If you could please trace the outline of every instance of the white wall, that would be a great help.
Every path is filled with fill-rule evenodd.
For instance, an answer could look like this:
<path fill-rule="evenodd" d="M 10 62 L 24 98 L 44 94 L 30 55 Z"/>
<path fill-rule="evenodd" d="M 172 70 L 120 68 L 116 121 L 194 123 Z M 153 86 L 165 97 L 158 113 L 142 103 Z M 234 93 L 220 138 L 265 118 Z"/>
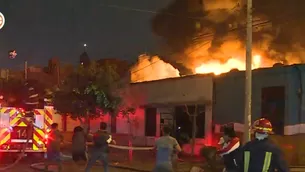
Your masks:
<path fill-rule="evenodd" d="M 145 110 L 142 108 L 137 108 L 134 115 L 130 115 L 131 123 L 131 131 L 133 136 L 144 136 L 145 134 Z M 120 115 L 119 115 L 116 120 L 117 121 L 116 128 L 116 132 L 119 134 L 129 134 L 129 125 L 127 117 L 123 117 Z"/>
<path fill-rule="evenodd" d="M 62 117 L 60 114 L 56 113 L 53 115 L 53 123 L 58 123 L 58 127 L 61 132 L 63 130 L 63 126 Z"/>
<path fill-rule="evenodd" d="M 139 83 L 131 84 L 129 88 L 129 94 L 132 99 L 136 104 L 141 105 L 145 105 L 160 104 L 164 105 L 169 104 L 184 104 L 188 102 L 190 103 L 199 102 L 205 103 L 206 102 L 212 102 L 213 94 L 213 76 L 209 75 L 193 75 L 177 78 L 173 78 L 161 80 Z"/>

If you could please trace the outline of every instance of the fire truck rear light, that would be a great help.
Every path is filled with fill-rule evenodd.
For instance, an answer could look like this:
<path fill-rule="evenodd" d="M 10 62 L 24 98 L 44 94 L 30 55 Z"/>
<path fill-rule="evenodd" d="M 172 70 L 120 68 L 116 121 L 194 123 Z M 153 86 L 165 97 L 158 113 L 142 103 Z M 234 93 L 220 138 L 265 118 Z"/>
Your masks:
<path fill-rule="evenodd" d="M 9 149 L 9 145 L 3 144 L 2 146 L 1 144 L 1 149 L 4 150 L 8 150 Z"/>
<path fill-rule="evenodd" d="M 42 141 L 38 141 L 38 148 L 43 148 L 44 145 Z"/>

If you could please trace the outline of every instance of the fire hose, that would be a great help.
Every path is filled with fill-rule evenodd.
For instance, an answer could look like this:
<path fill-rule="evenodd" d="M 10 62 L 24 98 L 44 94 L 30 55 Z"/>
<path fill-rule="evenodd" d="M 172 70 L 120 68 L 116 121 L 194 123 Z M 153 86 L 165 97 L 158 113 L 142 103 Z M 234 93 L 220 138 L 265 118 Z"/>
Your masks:
<path fill-rule="evenodd" d="M 129 150 L 152 150 L 155 148 L 153 147 L 136 147 L 128 146 L 124 146 L 109 144 L 109 147 L 116 148 L 116 149 Z M 61 154 L 61 156 L 67 158 L 72 159 L 72 156 L 63 154 Z M 67 142 L 66 140 L 66 143 L 71 144 L 73 143 L 71 142 Z M 90 144 L 91 143 L 87 144 L 90 145 Z"/>

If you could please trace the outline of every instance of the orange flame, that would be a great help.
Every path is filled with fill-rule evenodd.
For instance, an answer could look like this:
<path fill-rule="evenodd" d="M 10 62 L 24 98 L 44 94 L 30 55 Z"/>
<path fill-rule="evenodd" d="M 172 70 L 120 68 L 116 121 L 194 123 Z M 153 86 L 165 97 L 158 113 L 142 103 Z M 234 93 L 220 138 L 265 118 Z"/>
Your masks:
<path fill-rule="evenodd" d="M 217 75 L 228 72 L 233 69 L 244 70 L 245 70 L 246 66 L 245 65 L 245 61 L 239 60 L 242 58 L 229 58 L 225 63 L 221 63 L 221 62 L 216 60 L 212 60 L 202 64 L 199 66 L 195 68 L 195 73 L 199 73 L 203 74 L 208 73 L 213 73 L 216 75 Z M 259 55 L 255 55 L 254 57 L 253 55 L 252 65 L 252 69 L 254 69 L 262 67 L 262 57 Z"/>
<path fill-rule="evenodd" d="M 179 71 L 170 64 L 165 62 L 158 57 L 159 56 L 154 56 L 150 57 L 150 56 L 143 54 L 145 55 L 140 55 L 138 58 L 138 63 L 134 65 L 131 69 L 131 82 L 135 83 L 136 82 L 140 82 L 156 80 L 162 79 L 175 77 L 179 77 L 180 75 Z"/>

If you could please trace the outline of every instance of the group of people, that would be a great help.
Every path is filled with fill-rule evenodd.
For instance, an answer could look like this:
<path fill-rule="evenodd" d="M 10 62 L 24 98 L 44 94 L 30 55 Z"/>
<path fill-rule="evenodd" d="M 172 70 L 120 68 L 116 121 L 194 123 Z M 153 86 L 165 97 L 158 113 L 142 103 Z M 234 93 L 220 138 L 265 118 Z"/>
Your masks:
<path fill-rule="evenodd" d="M 262 118 L 254 122 L 253 126 L 253 130 L 255 139 L 247 143 L 243 146 L 240 145 L 240 141 L 232 127 L 224 127 L 224 135 L 219 143 L 221 147 L 217 152 L 224 160 L 225 167 L 224 171 L 229 172 L 274 172 L 275 170 L 279 172 L 288 172 L 289 170 L 288 166 L 279 148 L 269 140 L 269 135 L 273 133 L 272 125 L 270 121 L 264 118 Z"/>
<path fill-rule="evenodd" d="M 72 138 L 72 158 L 76 164 L 79 170 L 79 165 L 83 165 L 85 162 L 86 166 L 85 169 L 81 169 L 86 172 L 90 172 L 91 169 L 96 162 L 97 161 L 103 162 L 104 172 L 108 172 L 109 171 L 108 167 L 108 163 L 109 143 L 116 144 L 111 135 L 107 131 L 107 124 L 102 122 L 100 125 L 100 129 L 94 134 L 92 135 L 87 132 L 81 126 L 75 127 L 74 132 Z M 47 160 L 45 163 L 45 170 L 47 171 L 49 166 L 54 164 L 58 166 L 58 171 L 61 172 L 62 170 L 62 166 L 60 146 L 63 141 L 63 136 L 58 129 L 58 124 L 54 122 L 51 126 L 51 130 L 49 133 L 47 143 L 46 145 L 47 149 Z M 87 152 L 87 141 L 92 141 L 93 143 L 91 156 L 88 159 Z"/>
<path fill-rule="evenodd" d="M 266 119 L 262 118 L 254 122 L 253 128 L 255 139 L 241 146 L 240 141 L 232 127 L 225 127 L 222 139 L 219 143 L 222 147 L 216 153 L 223 158 L 225 167 L 224 172 L 272 172 L 276 170 L 280 172 L 288 172 L 289 169 L 279 148 L 272 143 L 268 138 L 271 133 L 272 135 L 272 124 Z M 72 157 L 76 164 L 82 161 L 86 163 L 85 172 L 89 172 L 96 161 L 102 162 L 104 167 L 104 172 L 109 172 L 108 163 L 109 143 L 116 144 L 111 135 L 107 131 L 107 123 L 100 123 L 100 129 L 94 135 L 90 135 L 80 126 L 75 128 L 72 140 Z M 155 147 L 157 151 L 156 158 L 156 165 L 153 172 L 172 172 L 177 170 L 177 154 L 182 150 L 176 139 L 170 136 L 171 131 L 169 127 L 163 127 L 163 136 L 156 140 Z M 58 124 L 54 123 L 50 132 L 47 145 L 47 160 L 45 167 L 47 171 L 49 164 L 55 162 L 58 166 L 58 171 L 62 171 L 60 147 L 61 142 L 63 142 L 63 137 L 58 129 Z M 89 140 L 93 141 L 92 153 L 89 159 L 87 156 L 87 141 Z"/>
<path fill-rule="evenodd" d="M 97 160 L 103 163 L 104 172 L 109 172 L 108 163 L 109 143 L 116 144 L 115 140 L 113 140 L 111 135 L 107 131 L 107 124 L 102 122 L 100 125 L 100 129 L 94 134 L 92 135 L 86 132 L 81 126 L 75 127 L 72 139 L 72 158 L 77 166 L 86 164 L 84 171 L 89 172 Z M 157 140 L 154 148 L 157 150 L 156 168 L 153 170 L 156 172 L 161 172 L 172 171 L 173 169 L 177 169 L 176 163 L 178 158 L 177 154 L 182 150 L 178 143 L 176 139 L 170 136 L 170 127 L 163 127 L 163 136 Z M 51 126 L 51 130 L 48 136 L 47 144 L 47 160 L 45 164 L 45 170 L 47 171 L 49 166 L 54 164 L 58 166 L 58 171 L 61 172 L 62 170 L 61 155 L 60 146 L 63 141 L 63 136 L 58 129 L 58 124 L 54 122 Z M 91 156 L 88 158 L 87 151 L 87 141 L 92 141 L 93 144 Z"/>

